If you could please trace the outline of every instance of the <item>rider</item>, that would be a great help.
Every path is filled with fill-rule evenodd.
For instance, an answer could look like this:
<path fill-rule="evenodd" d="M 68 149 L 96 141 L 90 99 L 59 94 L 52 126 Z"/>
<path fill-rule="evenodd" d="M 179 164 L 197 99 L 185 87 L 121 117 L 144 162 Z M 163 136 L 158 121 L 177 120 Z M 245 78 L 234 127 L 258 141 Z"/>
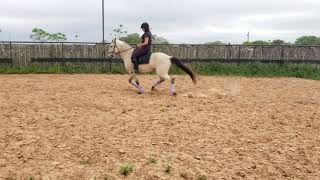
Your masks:
<path fill-rule="evenodd" d="M 138 59 L 142 56 L 150 52 L 152 43 L 152 36 L 153 38 L 151 31 L 150 33 L 149 24 L 145 22 L 141 25 L 141 29 L 145 32 L 144 33 L 142 37 L 142 42 L 138 44 L 137 43 L 137 47 L 134 51 L 131 58 L 133 63 L 134 63 L 134 69 L 137 74 L 138 70 Z"/>

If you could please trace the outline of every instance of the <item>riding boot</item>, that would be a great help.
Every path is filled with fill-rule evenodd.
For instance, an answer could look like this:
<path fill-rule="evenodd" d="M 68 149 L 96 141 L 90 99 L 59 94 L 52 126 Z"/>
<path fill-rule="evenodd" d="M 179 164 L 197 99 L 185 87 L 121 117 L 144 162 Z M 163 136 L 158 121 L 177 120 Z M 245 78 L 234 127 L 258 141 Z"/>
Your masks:
<path fill-rule="evenodd" d="M 138 66 L 139 66 L 138 61 L 138 59 L 134 59 L 134 69 L 135 73 L 139 73 Z"/>

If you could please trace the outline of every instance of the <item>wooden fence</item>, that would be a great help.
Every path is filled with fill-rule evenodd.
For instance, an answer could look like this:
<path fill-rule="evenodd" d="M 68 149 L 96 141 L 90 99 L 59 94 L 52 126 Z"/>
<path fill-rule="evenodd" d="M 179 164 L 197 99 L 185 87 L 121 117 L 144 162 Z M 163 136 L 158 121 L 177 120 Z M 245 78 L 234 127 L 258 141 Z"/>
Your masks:
<path fill-rule="evenodd" d="M 186 62 L 195 62 L 199 63 L 204 62 L 242 63 L 254 62 L 271 63 L 303 63 L 320 64 L 320 46 L 290 46 L 258 45 L 254 46 L 240 45 L 223 45 L 179 44 L 173 44 L 167 45 L 157 44 L 153 46 L 153 52 L 163 52 L 169 55 L 174 56 Z M 89 65 L 110 66 L 114 62 L 123 62 L 115 59 L 108 59 L 107 55 L 109 44 L 76 42 L 76 43 L 69 42 L 61 43 L 45 43 L 23 42 L 0 42 L 0 64 L 10 64 L 22 67 L 29 66 L 33 64 L 42 64 L 63 63 L 66 65 L 74 63 L 80 63 Z"/>

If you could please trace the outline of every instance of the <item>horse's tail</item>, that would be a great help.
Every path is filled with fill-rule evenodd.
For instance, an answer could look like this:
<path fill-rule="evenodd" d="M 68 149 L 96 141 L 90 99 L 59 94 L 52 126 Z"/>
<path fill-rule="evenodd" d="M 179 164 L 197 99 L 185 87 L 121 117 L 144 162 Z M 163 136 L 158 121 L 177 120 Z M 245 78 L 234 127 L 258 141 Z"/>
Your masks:
<path fill-rule="evenodd" d="M 197 83 L 196 75 L 187 67 L 183 64 L 182 64 L 180 60 L 174 57 L 171 57 L 170 59 L 172 63 L 176 65 L 190 76 L 194 84 L 198 84 Z"/>

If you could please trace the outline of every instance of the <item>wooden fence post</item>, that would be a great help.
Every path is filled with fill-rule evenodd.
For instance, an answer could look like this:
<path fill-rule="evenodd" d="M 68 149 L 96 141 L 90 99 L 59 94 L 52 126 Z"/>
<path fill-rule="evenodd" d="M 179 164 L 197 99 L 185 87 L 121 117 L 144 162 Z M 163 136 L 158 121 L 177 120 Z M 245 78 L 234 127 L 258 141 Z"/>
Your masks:
<path fill-rule="evenodd" d="M 240 64 L 241 52 L 241 46 L 239 44 L 238 49 L 238 57 L 237 64 L 239 65 Z"/>

